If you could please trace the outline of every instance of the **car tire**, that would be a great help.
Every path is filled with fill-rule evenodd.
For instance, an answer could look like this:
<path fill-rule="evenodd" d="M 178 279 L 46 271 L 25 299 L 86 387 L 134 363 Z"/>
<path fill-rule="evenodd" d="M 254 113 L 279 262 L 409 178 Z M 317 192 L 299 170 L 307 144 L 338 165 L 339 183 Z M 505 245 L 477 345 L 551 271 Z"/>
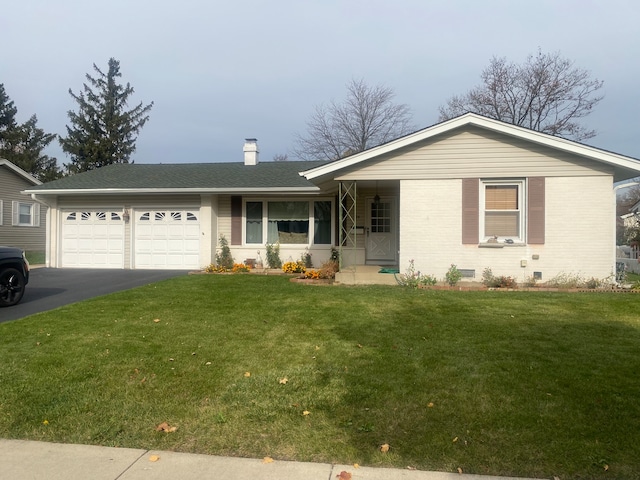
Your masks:
<path fill-rule="evenodd" d="M 5 307 L 15 305 L 21 300 L 25 290 L 25 279 L 23 275 L 19 270 L 12 268 L 7 268 L 0 271 L 0 307 Z"/>

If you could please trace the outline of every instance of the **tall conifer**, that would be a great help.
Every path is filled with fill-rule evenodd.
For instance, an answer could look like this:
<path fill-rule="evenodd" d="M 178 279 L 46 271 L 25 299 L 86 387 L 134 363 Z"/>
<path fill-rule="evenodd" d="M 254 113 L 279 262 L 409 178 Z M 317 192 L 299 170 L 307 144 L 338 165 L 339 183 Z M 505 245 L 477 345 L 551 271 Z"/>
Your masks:
<path fill-rule="evenodd" d="M 59 139 L 63 149 L 71 158 L 71 164 L 65 164 L 70 174 L 91 170 L 115 163 L 128 163 L 132 154 L 136 149 L 135 145 L 138 133 L 148 120 L 153 103 L 145 105 L 141 102 L 131 109 L 127 109 L 129 98 L 135 92 L 129 83 L 122 85 L 117 82 L 118 77 L 121 77 L 119 61 L 111 58 L 108 63 L 108 70 L 106 74 L 94 64 L 93 67 L 97 75 L 86 74 L 87 83 L 83 83 L 83 91 L 75 95 L 70 88 L 69 93 L 78 104 L 78 112 L 69 111 L 68 115 L 71 125 L 66 125 L 67 137 Z"/>

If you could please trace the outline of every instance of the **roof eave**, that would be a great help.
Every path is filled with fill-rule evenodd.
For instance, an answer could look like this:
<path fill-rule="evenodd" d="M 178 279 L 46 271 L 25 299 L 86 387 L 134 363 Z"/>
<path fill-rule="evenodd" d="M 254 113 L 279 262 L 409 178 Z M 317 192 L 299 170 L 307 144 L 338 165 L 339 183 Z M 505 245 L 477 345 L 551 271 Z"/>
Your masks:
<path fill-rule="evenodd" d="M 25 194 L 46 195 L 77 195 L 82 194 L 121 195 L 134 194 L 138 195 L 167 194 L 221 194 L 250 193 L 254 194 L 261 193 L 269 194 L 280 193 L 316 193 L 321 189 L 315 187 L 277 187 L 223 188 L 184 188 L 180 189 L 172 188 L 149 188 L 145 189 L 131 188 L 108 188 L 86 189 L 27 189 L 21 192 Z"/>

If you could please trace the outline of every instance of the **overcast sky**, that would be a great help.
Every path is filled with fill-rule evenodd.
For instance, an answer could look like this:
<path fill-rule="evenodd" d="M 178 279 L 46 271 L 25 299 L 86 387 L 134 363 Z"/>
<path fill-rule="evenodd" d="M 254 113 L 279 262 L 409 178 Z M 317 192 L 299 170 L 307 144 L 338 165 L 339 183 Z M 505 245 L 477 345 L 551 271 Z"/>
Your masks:
<path fill-rule="evenodd" d="M 148 122 L 139 135 L 133 159 L 139 163 L 216 162 L 241 161 L 244 138 L 258 138 L 261 162 L 292 151 L 295 132 L 302 132 L 315 105 L 344 98 L 346 84 L 353 79 L 364 79 L 370 86 L 382 84 L 395 90 L 397 102 L 411 106 L 415 125 L 421 129 L 438 121 L 438 109 L 451 95 L 464 93 L 479 82 L 479 75 L 493 55 L 520 62 L 540 48 L 544 53 L 557 51 L 604 82 L 604 98 L 584 123 L 599 132 L 588 144 L 640 159 L 640 3 L 636 0 L 313 0 L 226 1 L 164 0 L 22 0 L 3 3 L 1 20 L 0 81 L 18 109 L 19 122 L 37 113 L 40 127 L 49 133 L 66 134 L 67 111 L 77 109 L 67 90 L 79 91 L 94 62 L 106 72 L 110 56 L 120 61 L 122 80 L 134 86 L 133 104 L 155 102 Z M 57 144 L 46 152 L 57 157 L 60 165 L 69 161 Z"/>

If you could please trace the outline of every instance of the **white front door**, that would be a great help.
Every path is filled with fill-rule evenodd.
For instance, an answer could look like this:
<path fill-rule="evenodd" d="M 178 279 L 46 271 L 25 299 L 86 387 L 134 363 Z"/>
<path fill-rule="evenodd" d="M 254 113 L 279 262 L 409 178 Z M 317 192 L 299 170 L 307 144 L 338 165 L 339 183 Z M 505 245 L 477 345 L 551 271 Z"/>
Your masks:
<path fill-rule="evenodd" d="M 380 197 L 379 199 L 367 198 L 366 202 L 367 206 L 366 255 L 366 259 L 367 263 L 389 264 L 396 264 L 397 242 L 397 230 L 395 197 Z"/>

